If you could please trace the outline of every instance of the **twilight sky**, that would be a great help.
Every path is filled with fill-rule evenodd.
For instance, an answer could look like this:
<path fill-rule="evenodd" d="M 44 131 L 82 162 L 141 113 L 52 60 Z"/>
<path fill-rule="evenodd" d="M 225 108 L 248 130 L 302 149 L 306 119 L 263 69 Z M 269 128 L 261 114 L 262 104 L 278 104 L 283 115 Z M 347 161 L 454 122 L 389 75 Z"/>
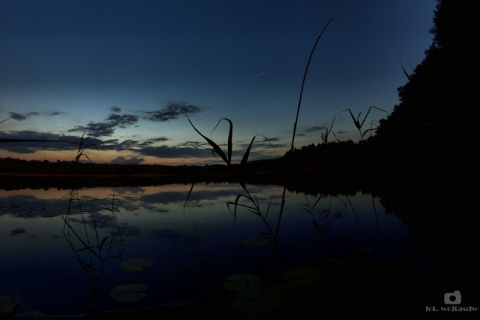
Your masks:
<path fill-rule="evenodd" d="M 364 115 L 371 105 L 391 112 L 398 102 L 397 89 L 407 81 L 400 64 L 409 72 L 421 61 L 432 39 L 434 0 L 204 0 L 160 0 L 156 1 L 98 0 L 0 0 L 0 139 L 23 138 L 78 141 L 83 133 L 99 148 L 86 151 L 93 162 L 180 164 L 203 164 L 216 162 L 202 139 L 187 122 L 185 111 L 199 130 L 219 143 L 226 143 L 228 128 L 224 121 L 212 132 L 220 118 L 230 118 L 233 123 L 234 155 L 238 160 L 255 133 L 269 138 L 269 144 L 260 135 L 252 150 L 251 159 L 282 156 L 289 146 L 304 69 L 312 47 L 320 31 L 331 17 L 332 21 L 318 45 L 309 70 L 297 131 L 296 147 L 321 142 L 321 134 L 338 113 L 333 128 L 338 140 L 359 139 L 346 108 Z M 73 146 L 66 144 L 0 143 L 0 156 L 26 159 L 73 160 L 76 154 Z M 388 115 L 373 108 L 364 126 Z"/>

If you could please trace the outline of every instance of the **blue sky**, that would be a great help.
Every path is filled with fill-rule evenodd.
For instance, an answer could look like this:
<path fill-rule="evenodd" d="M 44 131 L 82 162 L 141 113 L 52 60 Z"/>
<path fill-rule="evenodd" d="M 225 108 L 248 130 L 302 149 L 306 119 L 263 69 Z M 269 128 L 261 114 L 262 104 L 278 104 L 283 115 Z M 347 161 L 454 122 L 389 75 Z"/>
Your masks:
<path fill-rule="evenodd" d="M 0 122 L 0 138 L 77 139 L 84 133 L 99 148 L 87 151 L 94 162 L 178 164 L 202 164 L 215 162 L 202 139 L 192 128 L 184 115 L 186 110 L 198 129 L 219 143 L 226 143 L 227 127 L 224 122 L 211 134 L 218 121 L 224 117 L 233 120 L 235 156 L 239 158 L 254 134 L 261 134 L 269 138 L 269 144 L 260 137 L 253 148 L 252 158 L 267 158 L 283 155 L 289 146 L 303 72 L 314 41 L 328 20 L 332 21 L 317 47 L 307 78 L 297 132 L 296 147 L 321 142 L 321 133 L 338 113 L 333 129 L 339 140 L 359 139 L 348 113 L 340 111 L 350 108 L 356 115 L 374 106 L 390 112 L 398 102 L 397 89 L 407 81 L 400 63 L 410 72 L 421 61 L 432 39 L 434 0 L 396 0 L 262 1 L 258 0 L 168 1 L 152 1 L 0 0 Z M 76 152 L 58 144 L 19 144 L 1 143 L 0 155 L 26 159 L 71 160 Z M 373 109 L 365 125 L 386 116 L 383 112 Z"/>

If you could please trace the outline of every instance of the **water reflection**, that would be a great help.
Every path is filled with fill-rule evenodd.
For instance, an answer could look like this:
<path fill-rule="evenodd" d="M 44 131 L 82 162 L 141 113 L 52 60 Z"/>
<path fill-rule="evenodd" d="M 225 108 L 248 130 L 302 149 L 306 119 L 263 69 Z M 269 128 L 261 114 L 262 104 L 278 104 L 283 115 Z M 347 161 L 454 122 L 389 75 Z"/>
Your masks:
<path fill-rule="evenodd" d="M 325 266 L 325 262 L 342 265 L 352 261 L 387 264 L 400 261 L 419 267 L 424 263 L 418 251 L 407 239 L 408 229 L 394 215 L 386 213 L 378 198 L 365 194 L 326 196 L 288 193 L 286 199 L 287 204 L 279 230 L 278 245 L 271 270 L 267 271 L 272 249 L 272 234 L 277 222 L 282 188 L 274 185 L 248 185 L 249 198 L 237 196 L 246 190 L 237 184 L 196 184 L 190 194 L 190 185 L 173 184 L 160 186 L 97 188 L 74 190 L 22 190 L 0 191 L 0 254 L 2 261 L 0 268 L 2 292 L 18 303 L 17 312 L 40 311 L 49 314 L 68 314 L 124 307 L 123 301 L 133 301 L 127 307 L 198 301 L 204 303 L 230 295 L 223 284 L 229 276 L 237 274 L 250 274 L 264 277 L 269 271 L 273 275 L 292 270 L 312 271 L 317 269 L 293 269 Z M 143 284 L 139 290 L 124 285 Z M 127 261 L 134 264 L 137 269 L 125 266 Z M 119 295 L 112 296 L 112 290 L 121 291 Z M 252 212 L 252 204 L 258 206 Z"/>

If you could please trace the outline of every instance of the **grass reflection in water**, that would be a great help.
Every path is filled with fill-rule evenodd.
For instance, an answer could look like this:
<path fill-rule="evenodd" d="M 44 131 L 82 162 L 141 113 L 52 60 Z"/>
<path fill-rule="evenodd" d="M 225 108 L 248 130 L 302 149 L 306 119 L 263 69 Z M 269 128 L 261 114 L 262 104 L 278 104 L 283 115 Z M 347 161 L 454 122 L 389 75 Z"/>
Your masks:
<path fill-rule="evenodd" d="M 38 196 L 23 197 L 25 202 L 15 202 L 29 190 L 1 192 L 1 241 L 2 255 L 12 257 L 1 266 L 3 293 L 16 305 L 15 313 L 19 315 L 35 310 L 49 314 L 73 314 L 168 305 L 183 309 L 198 305 L 201 310 L 226 311 L 251 316 L 288 310 L 293 315 L 310 307 L 327 308 L 328 301 L 319 302 L 330 289 L 325 283 L 341 271 L 347 274 L 371 264 L 389 274 L 399 270 L 419 257 L 407 240 L 407 229 L 393 215 L 383 213 L 378 200 L 367 195 L 321 196 L 287 193 L 289 204 L 279 233 L 276 256 L 272 257 L 271 252 L 274 245 L 271 226 L 277 221 L 272 211 L 281 205 L 274 195 L 282 191 L 280 186 L 248 185 L 249 197 L 236 198 L 245 188 L 232 184 L 202 184 L 196 186 L 185 209 L 184 205 L 189 185 L 175 185 L 134 188 L 104 188 L 73 190 L 60 201 L 47 200 L 50 190 L 35 191 Z M 30 212 L 35 207 L 46 207 L 43 211 Z M 258 206 L 258 211 L 252 212 L 253 203 Z M 62 214 L 58 206 L 68 208 Z"/>

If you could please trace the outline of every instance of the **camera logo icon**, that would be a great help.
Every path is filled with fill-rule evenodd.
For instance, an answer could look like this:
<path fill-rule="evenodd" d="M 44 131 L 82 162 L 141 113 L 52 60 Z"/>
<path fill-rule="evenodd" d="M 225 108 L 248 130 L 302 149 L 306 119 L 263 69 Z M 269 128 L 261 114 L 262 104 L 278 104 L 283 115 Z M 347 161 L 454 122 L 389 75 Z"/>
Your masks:
<path fill-rule="evenodd" d="M 453 293 L 445 293 L 444 298 L 444 303 L 447 305 L 457 305 L 461 303 L 461 295 L 459 290 L 455 290 Z"/>

